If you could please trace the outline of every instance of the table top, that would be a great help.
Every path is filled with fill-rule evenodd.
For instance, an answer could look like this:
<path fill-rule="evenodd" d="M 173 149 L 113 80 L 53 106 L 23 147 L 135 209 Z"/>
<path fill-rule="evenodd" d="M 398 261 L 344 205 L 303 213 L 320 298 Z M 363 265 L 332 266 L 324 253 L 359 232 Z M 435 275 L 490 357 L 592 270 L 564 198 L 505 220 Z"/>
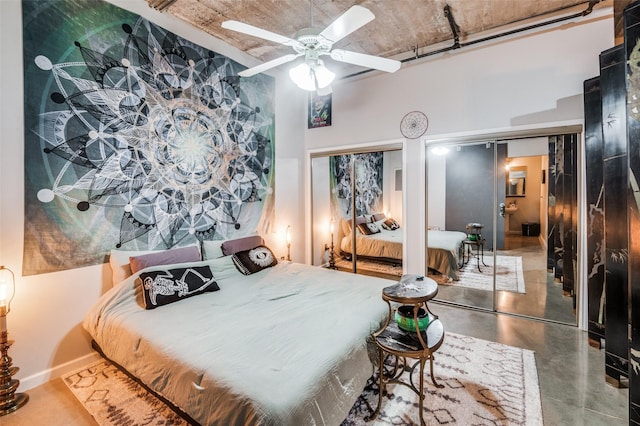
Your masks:
<path fill-rule="evenodd" d="M 397 284 L 384 288 L 382 294 L 383 299 L 403 303 L 421 303 L 433 299 L 438 291 L 438 285 L 433 279 L 420 275 L 403 275 Z"/>
<path fill-rule="evenodd" d="M 481 229 L 485 226 L 483 224 L 479 223 L 470 223 L 466 225 L 467 230 L 468 229 Z"/>

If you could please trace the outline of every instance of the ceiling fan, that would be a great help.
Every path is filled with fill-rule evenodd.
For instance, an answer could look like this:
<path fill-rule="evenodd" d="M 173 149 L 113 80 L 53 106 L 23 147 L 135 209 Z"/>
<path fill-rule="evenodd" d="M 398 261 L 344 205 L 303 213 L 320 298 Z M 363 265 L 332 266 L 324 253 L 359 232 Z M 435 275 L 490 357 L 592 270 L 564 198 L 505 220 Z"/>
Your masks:
<path fill-rule="evenodd" d="M 392 73 L 400 68 L 401 63 L 395 60 L 341 49 L 332 49 L 333 44 L 337 42 L 375 18 L 374 14 L 363 6 L 354 5 L 323 30 L 315 28 L 306 28 L 301 30 L 292 38 L 274 33 L 239 21 L 230 20 L 222 22 L 222 27 L 228 29 L 257 37 L 291 47 L 296 52 L 288 54 L 240 72 L 240 77 L 249 77 L 294 60 L 300 56 L 304 56 L 304 62 L 290 70 L 290 77 L 302 90 L 317 91 L 319 95 L 331 93 L 330 85 L 336 75 L 325 67 L 321 57 L 327 55 L 334 60 Z"/>

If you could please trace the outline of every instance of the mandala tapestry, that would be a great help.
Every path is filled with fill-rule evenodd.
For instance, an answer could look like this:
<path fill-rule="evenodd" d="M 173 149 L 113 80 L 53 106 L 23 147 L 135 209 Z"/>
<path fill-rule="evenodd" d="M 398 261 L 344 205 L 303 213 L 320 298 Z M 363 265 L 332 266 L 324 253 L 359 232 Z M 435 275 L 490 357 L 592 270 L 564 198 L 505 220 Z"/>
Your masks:
<path fill-rule="evenodd" d="M 262 75 L 240 80 L 237 73 L 245 68 L 230 59 L 195 44 L 153 24 L 139 16 L 99 0 L 47 1 L 23 1 L 25 144 L 25 234 L 23 275 L 31 275 L 103 263 L 110 249 L 145 250 L 160 249 L 244 235 L 257 230 L 264 232 L 273 212 L 274 110 L 274 80 Z"/>
<path fill-rule="evenodd" d="M 383 152 L 330 156 L 330 185 L 332 193 L 332 208 L 335 217 L 340 217 L 348 220 L 351 218 L 353 191 L 351 180 L 352 170 L 355 177 L 355 216 L 382 212 L 383 158 Z"/>

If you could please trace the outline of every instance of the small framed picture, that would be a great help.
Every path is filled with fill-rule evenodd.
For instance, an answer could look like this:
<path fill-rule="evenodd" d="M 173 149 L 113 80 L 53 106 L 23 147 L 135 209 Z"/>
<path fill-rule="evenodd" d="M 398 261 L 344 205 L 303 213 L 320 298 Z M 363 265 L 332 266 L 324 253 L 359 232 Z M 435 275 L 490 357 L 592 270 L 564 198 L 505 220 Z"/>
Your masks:
<path fill-rule="evenodd" d="M 332 94 L 324 95 L 322 96 L 312 92 L 309 97 L 308 112 L 308 127 L 309 129 L 321 127 L 331 126 L 332 104 Z"/>

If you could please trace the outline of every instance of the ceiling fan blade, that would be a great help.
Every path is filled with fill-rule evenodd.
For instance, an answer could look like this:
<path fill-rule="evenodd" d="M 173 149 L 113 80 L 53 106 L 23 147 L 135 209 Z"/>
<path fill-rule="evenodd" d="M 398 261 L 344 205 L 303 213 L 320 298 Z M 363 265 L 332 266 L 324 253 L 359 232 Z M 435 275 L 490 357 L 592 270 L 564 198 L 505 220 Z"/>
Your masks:
<path fill-rule="evenodd" d="M 239 76 L 244 77 L 249 77 L 260 73 L 285 63 L 290 62 L 303 54 L 291 54 L 285 55 L 275 59 L 256 66 L 242 71 L 238 73 Z"/>
<path fill-rule="evenodd" d="M 342 62 L 349 63 L 375 69 L 392 73 L 398 70 L 401 65 L 400 61 L 380 57 L 356 52 L 338 49 L 334 49 L 330 53 L 331 58 L 337 61 Z"/>
<path fill-rule="evenodd" d="M 334 43 L 338 41 L 361 27 L 375 18 L 375 15 L 370 11 L 362 6 L 354 5 L 334 21 L 319 34 Z"/>
<path fill-rule="evenodd" d="M 231 20 L 222 22 L 221 26 L 224 28 L 261 38 L 267 40 L 284 45 L 290 46 L 292 47 L 297 46 L 302 49 L 304 45 L 298 41 L 289 37 L 283 36 L 242 22 Z"/>

